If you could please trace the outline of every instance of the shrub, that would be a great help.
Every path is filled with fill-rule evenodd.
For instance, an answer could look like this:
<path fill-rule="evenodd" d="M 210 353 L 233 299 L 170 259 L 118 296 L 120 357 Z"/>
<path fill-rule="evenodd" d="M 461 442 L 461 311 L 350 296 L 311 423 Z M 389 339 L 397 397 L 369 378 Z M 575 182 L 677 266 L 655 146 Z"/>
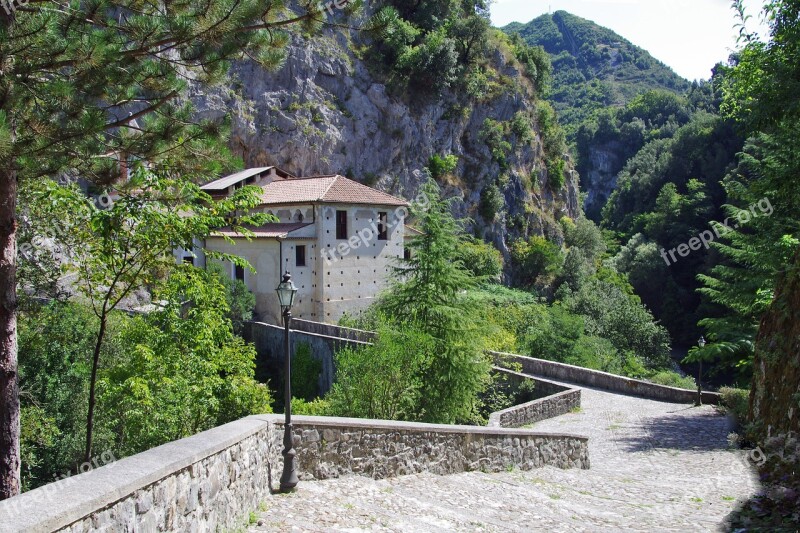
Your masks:
<path fill-rule="evenodd" d="M 373 345 L 359 348 L 347 347 L 335 354 L 336 368 L 336 379 L 331 391 L 324 397 L 330 407 L 330 413 L 336 416 L 392 420 L 418 420 L 421 416 L 420 406 L 424 366 L 435 354 L 433 339 L 428 335 L 412 329 L 407 329 L 402 332 L 383 327 L 379 331 L 378 341 Z"/>
<path fill-rule="evenodd" d="M 311 401 L 307 401 L 300 398 L 293 397 L 291 403 L 293 414 L 313 416 L 330 416 L 331 412 L 331 408 L 330 404 L 327 400 L 320 398 L 315 399 Z"/>
<path fill-rule="evenodd" d="M 667 370 L 658 372 L 647 377 L 646 380 L 656 384 L 690 390 L 696 390 L 696 382 L 691 376 L 682 376 L 676 372 Z"/>
<path fill-rule="evenodd" d="M 520 239 L 513 243 L 511 249 L 511 255 L 516 268 L 517 274 L 522 285 L 530 287 L 536 284 L 547 284 L 559 273 L 564 262 L 564 258 L 561 248 L 557 245 L 540 236 L 533 236 L 527 241 Z"/>
<path fill-rule="evenodd" d="M 433 178 L 437 180 L 443 176 L 451 173 L 456 169 L 458 162 L 458 157 L 452 154 L 444 156 L 440 156 L 435 154 L 429 158 L 428 168 Z"/>
<path fill-rule="evenodd" d="M 480 131 L 479 136 L 490 150 L 493 160 L 499 164 L 501 170 L 505 170 L 508 166 L 507 157 L 512 148 L 510 143 L 505 138 L 505 131 L 502 123 L 487 117 L 484 122 Z"/>
<path fill-rule="evenodd" d="M 533 141 L 534 137 L 530 119 L 523 111 L 518 111 L 513 117 L 510 123 L 510 129 L 517 137 L 520 144 L 528 144 Z"/>
<path fill-rule="evenodd" d="M 475 239 L 470 239 L 461 243 L 458 249 L 457 254 L 463 265 L 477 277 L 482 278 L 486 278 L 497 281 L 502 273 L 503 267 L 503 259 L 502 255 L 494 246 Z"/>
<path fill-rule="evenodd" d="M 256 300 L 254 295 L 241 280 L 233 279 L 225 273 L 222 266 L 218 263 L 210 263 L 206 270 L 211 273 L 222 283 L 225 288 L 225 296 L 229 311 L 227 315 L 231 321 L 236 334 L 241 336 L 244 322 L 252 320 L 256 304 Z"/>
<path fill-rule="evenodd" d="M 488 223 L 492 223 L 495 219 L 498 211 L 502 209 L 505 204 L 505 199 L 503 195 L 496 185 L 491 184 L 484 187 L 481 193 L 479 207 L 479 212 L 482 218 Z"/>
<path fill-rule="evenodd" d="M 546 163 L 549 183 L 552 190 L 557 191 L 564 187 L 566 181 L 565 174 L 565 163 L 563 159 L 559 158 L 555 159 L 549 159 Z"/>
<path fill-rule="evenodd" d="M 719 391 L 721 398 L 721 402 L 728 412 L 732 414 L 740 424 L 746 421 L 749 409 L 749 405 L 750 391 L 745 389 L 741 389 L 729 387 L 721 387 Z"/>

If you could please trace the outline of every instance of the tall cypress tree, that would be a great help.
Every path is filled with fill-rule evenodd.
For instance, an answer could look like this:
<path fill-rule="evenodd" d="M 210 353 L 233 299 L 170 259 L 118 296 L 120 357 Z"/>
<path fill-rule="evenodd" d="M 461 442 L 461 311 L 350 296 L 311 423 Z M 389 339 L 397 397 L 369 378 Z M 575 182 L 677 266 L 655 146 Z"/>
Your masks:
<path fill-rule="evenodd" d="M 233 0 L 158 2 L 135 0 L 11 0 L 0 8 L 0 500 L 16 495 L 20 488 L 19 413 L 16 328 L 16 202 L 18 181 L 69 172 L 100 184 L 112 183 L 128 160 L 144 160 L 169 167 L 172 171 L 218 170 L 219 140 L 224 129 L 220 123 L 195 121 L 187 90 L 191 84 L 223 84 L 232 60 L 249 57 L 267 68 L 280 65 L 288 36 L 284 29 L 300 23 L 309 31 L 324 17 L 310 0 L 304 0 L 292 11 L 283 0 Z"/>

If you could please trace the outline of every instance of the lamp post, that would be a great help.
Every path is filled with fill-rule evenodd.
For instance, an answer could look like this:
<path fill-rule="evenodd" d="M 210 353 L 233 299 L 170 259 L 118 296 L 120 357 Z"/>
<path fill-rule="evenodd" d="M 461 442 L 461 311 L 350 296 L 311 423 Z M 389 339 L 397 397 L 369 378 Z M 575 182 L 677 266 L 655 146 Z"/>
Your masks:
<path fill-rule="evenodd" d="M 702 406 L 702 390 L 701 386 L 702 368 L 702 360 L 700 357 L 698 360 L 697 391 L 697 397 L 695 401 L 695 406 Z M 698 341 L 698 345 L 701 350 L 705 347 L 706 341 L 702 335 Z"/>
<path fill-rule="evenodd" d="M 283 472 L 280 481 L 280 492 L 288 492 L 294 489 L 298 482 L 295 464 L 295 457 L 296 453 L 293 447 L 293 436 L 291 418 L 291 373 L 290 334 L 291 310 L 297 289 L 291 280 L 291 276 L 287 270 L 276 290 L 282 311 L 285 333 L 284 337 L 285 359 L 284 369 L 285 391 L 285 418 L 283 443 L 284 447 L 282 454 L 284 458 Z"/>

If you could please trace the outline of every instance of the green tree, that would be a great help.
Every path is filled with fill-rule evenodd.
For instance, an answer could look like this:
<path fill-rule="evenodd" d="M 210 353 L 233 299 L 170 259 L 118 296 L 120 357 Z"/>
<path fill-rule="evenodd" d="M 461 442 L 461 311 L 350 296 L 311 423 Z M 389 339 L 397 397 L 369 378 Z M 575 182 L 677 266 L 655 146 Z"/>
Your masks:
<path fill-rule="evenodd" d="M 233 324 L 234 332 L 238 335 L 242 334 L 244 323 L 248 321 L 252 320 L 256 304 L 256 299 L 254 294 L 249 290 L 244 282 L 226 275 L 220 263 L 214 262 L 206 266 L 206 270 L 215 274 L 220 282 L 225 286 L 226 292 L 226 299 L 230 310 L 228 317 Z"/>
<path fill-rule="evenodd" d="M 170 160 L 186 168 L 220 169 L 221 147 L 214 141 L 224 128 L 218 124 L 193 120 L 188 90 L 190 83 L 209 84 L 224 82 L 230 60 L 249 56 L 268 68 L 280 64 L 288 37 L 282 29 L 299 21 L 311 26 L 322 17 L 315 2 L 301 1 L 297 12 L 286 10 L 282 1 L 221 0 L 212 4 L 195 2 L 152 4 L 131 1 L 71 3 L 52 10 L 48 4 L 11 1 L 9 10 L 0 10 L 0 156 L 0 376 L 0 500 L 19 493 L 19 405 L 17 375 L 16 308 L 16 211 L 17 185 L 20 181 L 69 170 L 96 183 L 108 183 L 120 176 L 120 169 L 131 161 L 147 161 L 155 165 Z"/>
<path fill-rule="evenodd" d="M 339 416 L 377 419 L 414 421 L 424 418 L 421 398 L 426 378 L 425 369 L 436 354 L 436 342 L 431 336 L 413 327 L 404 327 L 402 331 L 383 325 L 379 330 L 376 343 L 372 346 L 355 348 L 351 347 L 345 348 L 336 353 L 336 380 L 331 390 L 325 397 L 332 414 Z"/>
<path fill-rule="evenodd" d="M 91 459 L 97 376 L 109 316 L 133 291 L 147 284 L 156 285 L 158 272 L 172 267 L 175 262 L 172 251 L 177 248 L 190 249 L 214 230 L 230 224 L 246 232 L 241 224 L 262 223 L 265 214 L 234 216 L 239 211 L 246 212 L 260 203 L 256 187 L 243 188 L 226 200 L 214 201 L 196 185 L 185 178 L 165 178 L 139 167 L 119 197 L 109 208 L 101 208 L 75 187 L 63 187 L 45 180 L 34 201 L 49 204 L 55 212 L 70 213 L 75 217 L 62 241 L 69 250 L 69 267 L 77 274 L 78 288 L 87 299 L 99 321 L 91 367 L 86 434 L 85 462 Z M 247 265 L 242 259 L 225 256 L 238 264 Z"/>
<path fill-rule="evenodd" d="M 540 236 L 532 236 L 526 241 L 521 239 L 516 241 L 512 244 L 511 251 L 512 260 L 515 265 L 519 284 L 525 287 L 533 287 L 544 289 L 552 288 L 553 283 L 560 272 L 564 262 L 564 256 L 560 246 Z"/>
<path fill-rule="evenodd" d="M 99 384 L 100 396 L 99 413 L 116 428 L 115 444 L 122 454 L 132 454 L 252 414 L 270 412 L 271 399 L 266 385 L 255 382 L 255 349 L 234 334 L 228 313 L 225 288 L 213 274 L 188 266 L 180 266 L 174 270 L 169 280 L 156 295 L 162 306 L 148 315 L 135 318 L 122 332 L 119 342 L 124 349 L 117 360 L 100 375 Z"/>
<path fill-rule="evenodd" d="M 25 302 L 19 318 L 20 378 L 21 404 L 23 413 L 22 436 L 22 482 L 26 489 L 34 488 L 52 481 L 53 477 L 70 471 L 83 460 L 85 447 L 86 412 L 88 400 L 88 384 L 91 371 L 91 359 L 95 338 L 86 331 L 98 331 L 98 319 L 88 307 L 77 303 L 55 301 L 44 305 L 33 302 Z M 115 359 L 119 347 L 115 338 L 124 323 L 124 316 L 114 315 L 110 317 L 109 330 L 110 342 L 104 343 L 102 360 L 108 364 Z M 101 449 L 114 449 L 109 433 L 103 428 L 98 438 Z"/>
<path fill-rule="evenodd" d="M 481 279 L 495 281 L 499 281 L 503 270 L 503 258 L 501 253 L 492 245 L 478 240 L 465 238 L 459 245 L 457 250 L 458 258 L 461 262 L 477 279 Z"/>
<path fill-rule="evenodd" d="M 436 342 L 433 355 L 425 364 L 420 407 L 424 421 L 447 423 L 472 420 L 477 415 L 478 395 L 488 383 L 490 363 L 483 352 L 482 336 L 462 293 L 475 286 L 476 280 L 457 257 L 463 225 L 452 217 L 450 201 L 442 199 L 438 185 L 429 178 L 420 189 L 427 201 L 414 206 L 412 213 L 422 234 L 413 238 L 407 245 L 412 257 L 401 261 L 395 269 L 395 280 L 377 304 L 383 315 L 399 326 L 408 326 L 428 335 Z"/>

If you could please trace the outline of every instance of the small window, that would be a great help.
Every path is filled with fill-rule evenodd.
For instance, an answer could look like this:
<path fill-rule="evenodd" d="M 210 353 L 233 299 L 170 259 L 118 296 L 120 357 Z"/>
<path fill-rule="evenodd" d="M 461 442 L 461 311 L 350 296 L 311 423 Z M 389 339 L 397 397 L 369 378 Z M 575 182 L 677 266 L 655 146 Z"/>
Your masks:
<path fill-rule="evenodd" d="M 404 252 L 403 256 L 406 261 L 410 260 L 411 258 L 411 250 L 408 248 L 404 248 Z"/>
<path fill-rule="evenodd" d="M 388 240 L 388 217 L 387 212 L 378 212 L 378 240 Z"/>
<path fill-rule="evenodd" d="M 192 256 L 184 256 L 183 258 L 183 262 L 186 264 L 194 266 L 194 257 Z"/>
<path fill-rule="evenodd" d="M 295 247 L 296 253 L 296 267 L 306 267 L 306 245 L 301 245 Z"/>
<path fill-rule="evenodd" d="M 347 226 L 347 211 L 341 210 L 336 210 L 336 238 L 340 240 L 346 240 L 348 235 Z"/>
<path fill-rule="evenodd" d="M 244 267 L 237 265 L 235 267 L 235 279 L 244 282 L 245 278 L 245 276 Z"/>

